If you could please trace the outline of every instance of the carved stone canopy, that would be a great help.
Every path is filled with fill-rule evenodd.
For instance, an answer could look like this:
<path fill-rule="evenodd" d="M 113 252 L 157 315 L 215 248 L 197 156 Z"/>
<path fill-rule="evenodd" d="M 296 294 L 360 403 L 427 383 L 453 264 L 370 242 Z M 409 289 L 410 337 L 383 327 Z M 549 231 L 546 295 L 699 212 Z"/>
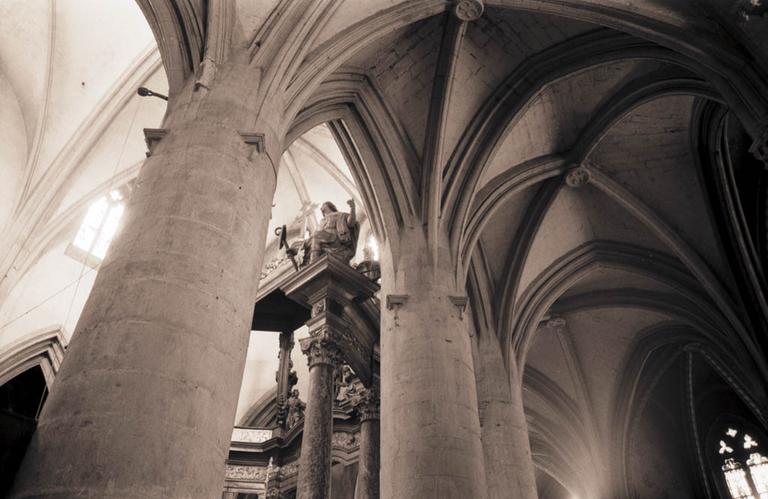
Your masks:
<path fill-rule="evenodd" d="M 378 339 L 378 323 L 371 316 L 371 298 L 378 289 L 378 285 L 333 255 L 327 254 L 287 280 L 280 286 L 288 298 L 312 311 L 306 324 L 309 328 L 311 337 L 322 337 L 326 343 L 333 342 L 341 352 L 343 360 L 347 362 L 365 385 L 369 385 L 373 378 L 373 348 Z M 302 341 L 302 350 L 312 348 L 312 341 Z M 313 355 L 311 349 L 309 355 Z"/>

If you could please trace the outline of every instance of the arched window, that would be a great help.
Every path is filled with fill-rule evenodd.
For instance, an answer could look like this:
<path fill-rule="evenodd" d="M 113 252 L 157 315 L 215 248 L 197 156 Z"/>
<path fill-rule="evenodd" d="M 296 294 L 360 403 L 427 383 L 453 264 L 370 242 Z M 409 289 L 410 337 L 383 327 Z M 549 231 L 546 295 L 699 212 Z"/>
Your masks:
<path fill-rule="evenodd" d="M 129 185 L 122 188 L 114 189 L 91 204 L 73 241 L 67 250 L 67 254 L 72 257 L 85 262 L 92 267 L 97 267 L 106 254 L 110 243 L 115 234 L 125 207 L 125 199 L 128 195 Z"/>
<path fill-rule="evenodd" d="M 750 425 L 735 420 L 721 426 L 718 430 L 715 462 L 720 463 L 720 472 L 731 498 L 736 499 L 768 499 L 768 442 L 764 441 L 764 435 Z"/>

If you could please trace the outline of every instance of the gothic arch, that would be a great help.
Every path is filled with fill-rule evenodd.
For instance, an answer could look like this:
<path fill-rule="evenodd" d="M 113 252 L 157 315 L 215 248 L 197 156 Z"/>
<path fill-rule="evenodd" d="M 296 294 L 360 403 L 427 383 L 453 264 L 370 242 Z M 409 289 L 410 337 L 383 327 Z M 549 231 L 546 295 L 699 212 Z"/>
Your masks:
<path fill-rule="evenodd" d="M 13 345 L 0 357 L 0 386 L 19 374 L 35 366 L 39 366 L 42 372 L 49 390 L 62 362 L 66 346 L 65 337 L 60 327 L 55 327 L 42 330 L 34 333 L 20 342 Z"/>

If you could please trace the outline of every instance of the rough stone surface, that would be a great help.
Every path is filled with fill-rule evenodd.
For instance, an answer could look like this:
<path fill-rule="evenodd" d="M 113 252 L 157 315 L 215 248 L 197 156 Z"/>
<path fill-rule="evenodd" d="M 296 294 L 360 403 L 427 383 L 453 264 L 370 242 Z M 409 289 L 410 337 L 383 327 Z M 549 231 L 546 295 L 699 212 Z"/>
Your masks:
<path fill-rule="evenodd" d="M 522 499 L 537 499 L 537 493 L 533 462 L 529 441 L 528 428 L 523 409 L 523 400 L 519 379 L 515 375 L 518 367 L 514 366 L 510 369 L 513 380 L 511 385 L 502 357 L 499 343 L 493 331 L 484 331 L 481 335 L 474 334 L 477 387 L 483 449 L 485 458 L 485 468 L 489 499 L 503 499 L 511 497 Z"/>
<path fill-rule="evenodd" d="M 408 295 L 406 303 L 392 310 L 382 309 L 381 356 L 381 433 L 389 436 L 381 441 L 381 496 L 387 498 L 426 498 L 457 499 L 487 497 L 480 432 L 473 362 L 467 326 L 468 316 L 460 319 L 458 310 L 448 297 L 456 294 L 451 285 L 453 278 L 444 266 L 431 264 L 417 234 L 405 242 L 396 275 L 388 268 L 383 282 L 382 294 Z"/>
<path fill-rule="evenodd" d="M 99 273 L 17 479 L 14 497 L 197 498 L 221 497 L 222 480 L 244 363 L 251 316 L 275 180 L 274 168 L 266 154 L 251 158 L 238 130 L 248 107 L 230 105 L 240 81 L 222 71 L 224 83 L 216 90 L 182 94 L 166 120 L 167 133 L 142 168 L 124 218 L 123 227 Z"/>

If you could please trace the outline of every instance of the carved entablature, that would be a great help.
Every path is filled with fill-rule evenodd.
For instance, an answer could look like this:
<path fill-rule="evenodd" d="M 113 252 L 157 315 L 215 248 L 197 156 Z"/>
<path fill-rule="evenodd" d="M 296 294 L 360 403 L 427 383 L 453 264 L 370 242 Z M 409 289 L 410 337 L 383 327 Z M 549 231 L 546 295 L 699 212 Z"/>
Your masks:
<path fill-rule="evenodd" d="M 267 468 L 262 466 L 232 465 L 227 463 L 226 467 L 225 476 L 226 480 L 233 480 L 253 482 L 265 482 L 267 478 Z"/>
<path fill-rule="evenodd" d="M 300 340 L 301 351 L 307 356 L 308 364 L 310 368 L 318 364 L 326 364 L 336 367 L 340 362 L 342 357 L 339 349 L 336 343 L 331 337 L 329 331 L 325 328 L 313 332 L 315 333 L 311 336 Z"/>
<path fill-rule="evenodd" d="M 298 461 L 281 466 L 280 471 L 280 479 L 284 479 L 298 474 L 299 465 Z"/>
<path fill-rule="evenodd" d="M 343 450 L 347 452 L 353 451 L 359 447 L 359 433 L 335 432 L 332 435 L 332 447 Z"/>

